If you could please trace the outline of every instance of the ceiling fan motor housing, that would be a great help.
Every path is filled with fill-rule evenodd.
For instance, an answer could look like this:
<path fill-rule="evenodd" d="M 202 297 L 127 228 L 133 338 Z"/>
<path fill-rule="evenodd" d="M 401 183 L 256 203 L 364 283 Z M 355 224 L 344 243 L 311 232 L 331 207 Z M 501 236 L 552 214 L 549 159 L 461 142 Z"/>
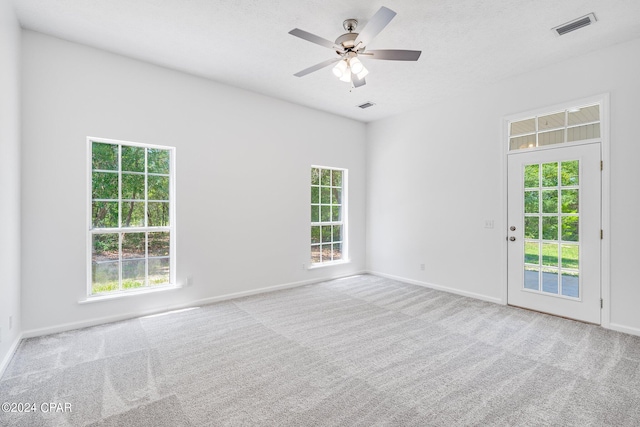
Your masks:
<path fill-rule="evenodd" d="M 351 33 L 347 33 L 343 34 L 336 39 L 335 43 L 342 46 L 346 49 L 352 49 L 355 45 L 355 41 L 358 36 L 358 33 L 354 33 L 350 32 Z M 363 50 L 361 47 L 359 50 Z"/>

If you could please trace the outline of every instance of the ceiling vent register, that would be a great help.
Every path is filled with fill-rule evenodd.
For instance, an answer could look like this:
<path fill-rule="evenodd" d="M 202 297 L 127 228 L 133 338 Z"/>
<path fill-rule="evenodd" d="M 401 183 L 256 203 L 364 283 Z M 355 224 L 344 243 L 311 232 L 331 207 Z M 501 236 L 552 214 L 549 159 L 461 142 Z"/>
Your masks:
<path fill-rule="evenodd" d="M 371 102 L 366 102 L 362 104 L 357 106 L 358 107 L 362 109 L 365 109 L 374 106 L 375 104 Z"/>
<path fill-rule="evenodd" d="M 566 23 L 560 25 L 552 29 L 560 36 L 592 24 L 597 21 L 595 15 L 592 13 L 588 14 L 588 15 L 578 18 Z"/>

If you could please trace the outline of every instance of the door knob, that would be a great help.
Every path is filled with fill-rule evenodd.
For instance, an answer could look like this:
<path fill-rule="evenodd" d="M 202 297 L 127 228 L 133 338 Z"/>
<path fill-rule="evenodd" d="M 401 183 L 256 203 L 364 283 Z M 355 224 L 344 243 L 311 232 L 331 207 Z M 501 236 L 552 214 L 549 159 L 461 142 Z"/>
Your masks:
<path fill-rule="evenodd" d="M 513 242 L 514 240 L 515 242 L 516 238 L 515 236 L 511 236 L 510 238 L 509 236 L 509 240 Z"/>
<path fill-rule="evenodd" d="M 516 229 L 516 227 L 515 226 L 511 226 L 510 229 L 511 231 L 515 231 Z"/>

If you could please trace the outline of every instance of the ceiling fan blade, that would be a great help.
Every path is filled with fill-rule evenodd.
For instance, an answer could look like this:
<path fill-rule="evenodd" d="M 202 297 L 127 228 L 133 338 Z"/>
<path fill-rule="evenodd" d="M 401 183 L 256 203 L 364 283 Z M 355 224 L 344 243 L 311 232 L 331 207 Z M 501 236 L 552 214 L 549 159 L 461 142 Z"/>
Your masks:
<path fill-rule="evenodd" d="M 359 79 L 357 75 L 353 73 L 352 72 L 351 76 L 353 84 L 354 87 L 357 88 L 365 85 L 366 83 L 365 78 Z"/>
<path fill-rule="evenodd" d="M 294 76 L 301 77 L 321 69 L 326 67 L 341 60 L 341 58 L 337 58 L 333 59 L 327 60 L 294 74 Z"/>
<path fill-rule="evenodd" d="M 290 34 L 310 42 L 332 49 L 343 51 L 343 47 L 337 45 L 333 42 L 313 34 L 297 28 L 295 28 L 288 33 Z"/>
<path fill-rule="evenodd" d="M 356 46 L 361 42 L 363 46 L 367 46 L 389 23 L 396 15 L 396 12 L 383 6 L 378 10 L 361 31 L 355 41 Z"/>
<path fill-rule="evenodd" d="M 417 61 L 421 55 L 421 51 L 409 50 L 368 50 L 363 53 L 359 54 L 371 59 L 385 60 L 408 61 Z"/>

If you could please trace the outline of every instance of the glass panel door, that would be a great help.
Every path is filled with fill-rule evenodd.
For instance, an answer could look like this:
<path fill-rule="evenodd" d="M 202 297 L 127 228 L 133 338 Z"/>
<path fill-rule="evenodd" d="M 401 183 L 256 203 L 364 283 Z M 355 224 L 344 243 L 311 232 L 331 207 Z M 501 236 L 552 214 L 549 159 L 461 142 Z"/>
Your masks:
<path fill-rule="evenodd" d="M 508 155 L 508 218 L 509 222 L 508 239 L 508 300 L 509 304 L 594 323 L 600 323 L 600 143 L 593 143 L 579 146 L 561 147 L 546 150 L 513 152 Z"/>

